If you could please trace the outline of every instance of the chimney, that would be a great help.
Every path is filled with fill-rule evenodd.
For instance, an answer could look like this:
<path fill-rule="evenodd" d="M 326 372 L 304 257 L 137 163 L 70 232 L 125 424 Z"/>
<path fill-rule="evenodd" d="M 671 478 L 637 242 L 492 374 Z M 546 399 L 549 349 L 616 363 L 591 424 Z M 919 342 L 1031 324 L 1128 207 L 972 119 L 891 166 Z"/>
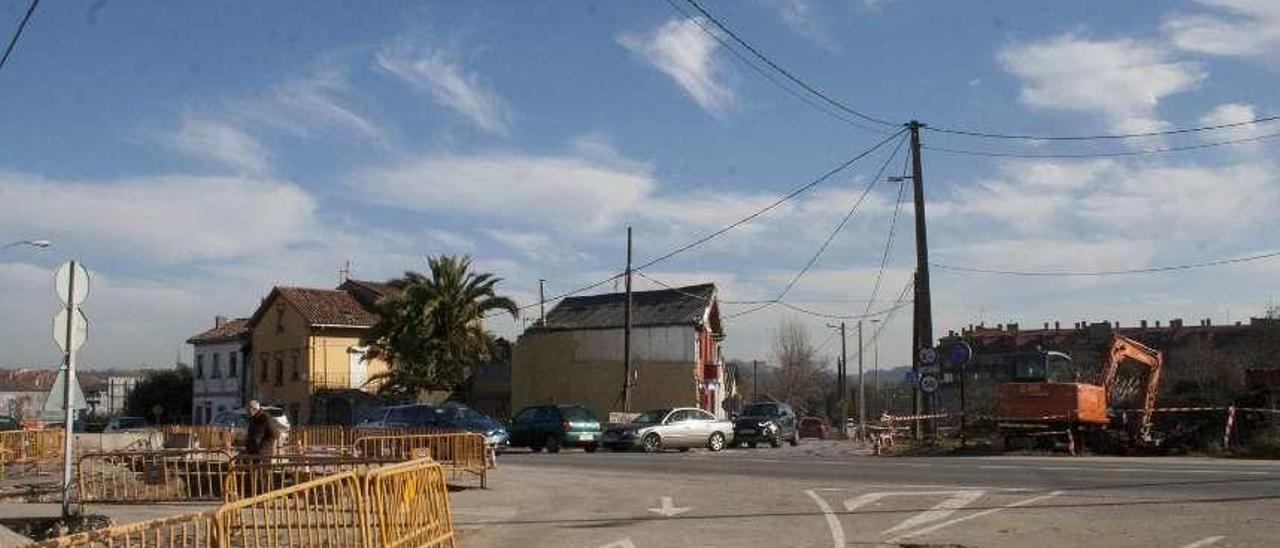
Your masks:
<path fill-rule="evenodd" d="M 1019 328 L 1018 324 L 1016 323 L 1011 323 L 1007 324 L 1007 329 L 1011 332 L 1018 332 Z"/>
<path fill-rule="evenodd" d="M 999 331 L 1003 331 L 1004 329 L 1004 325 L 1002 324 L 997 324 L 996 330 Z"/>
<path fill-rule="evenodd" d="M 1207 327 L 1211 326 L 1212 325 L 1211 320 L 1211 318 L 1206 318 L 1204 321 L 1204 325 Z"/>
<path fill-rule="evenodd" d="M 1113 322 L 1113 326 L 1117 329 L 1121 328 L 1120 327 L 1120 323 L 1117 319 Z"/>
<path fill-rule="evenodd" d="M 1049 323 L 1045 321 L 1043 329 L 1046 331 L 1048 331 L 1049 327 Z"/>
<path fill-rule="evenodd" d="M 1054 330 L 1059 330 L 1060 328 L 1060 322 L 1058 321 L 1054 321 Z"/>
<path fill-rule="evenodd" d="M 219 328 L 224 326 L 228 321 L 228 316 L 218 315 L 215 318 L 215 328 Z"/>
<path fill-rule="evenodd" d="M 1170 320 L 1169 324 L 1170 328 L 1181 328 L 1183 325 L 1183 320 L 1179 318 L 1175 318 Z"/>
<path fill-rule="evenodd" d="M 1155 328 L 1159 328 L 1161 327 L 1160 322 L 1161 321 L 1157 320 L 1155 322 Z"/>
<path fill-rule="evenodd" d="M 1140 320 L 1140 327 L 1145 330 L 1148 326 L 1148 324 L 1147 320 L 1143 319 L 1144 320 Z"/>

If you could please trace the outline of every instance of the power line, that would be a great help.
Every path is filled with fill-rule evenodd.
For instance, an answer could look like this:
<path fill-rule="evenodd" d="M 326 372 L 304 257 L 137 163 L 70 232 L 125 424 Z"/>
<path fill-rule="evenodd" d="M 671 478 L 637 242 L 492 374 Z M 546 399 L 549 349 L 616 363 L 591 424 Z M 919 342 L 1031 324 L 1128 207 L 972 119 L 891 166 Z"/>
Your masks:
<path fill-rule="evenodd" d="M 2 69 L 8 60 L 18 41 L 38 5 L 39 0 L 32 0 L 30 5 L 24 16 L 15 31 L 2 57 L 0 55 L 0 69 Z"/>
<path fill-rule="evenodd" d="M 875 302 L 897 303 L 891 299 L 788 299 L 787 303 L 824 304 L 861 303 Z M 687 292 L 667 282 L 641 272 L 635 272 L 638 276 L 666 289 L 688 297 L 701 299 L 705 296 Z M 717 305 L 753 305 L 767 303 L 777 303 L 776 299 L 744 300 L 735 300 L 717 299 Z"/>
<path fill-rule="evenodd" d="M 1205 262 L 1133 269 L 1086 271 L 1039 271 L 1017 270 L 1003 270 L 950 265 L 930 262 L 930 265 L 940 269 L 959 272 L 1011 276 L 1036 277 L 1096 277 L 1122 275 L 1155 273 L 1202 268 L 1249 262 L 1268 259 L 1280 256 L 1280 251 L 1261 254 L 1238 258 L 1214 260 Z"/>
<path fill-rule="evenodd" d="M 1245 121 L 1229 123 L 1172 129 L 1159 131 L 1119 134 L 1105 134 L 1070 136 L 1014 134 L 987 132 L 957 128 L 938 127 L 931 125 L 927 130 L 942 133 L 992 139 L 1050 141 L 1120 140 L 1124 139 L 1158 137 L 1227 129 L 1271 122 L 1280 120 L 1280 116 L 1264 116 Z"/>
<path fill-rule="evenodd" d="M 826 313 L 812 310 L 797 306 L 789 302 L 782 301 L 775 303 L 790 310 L 800 313 L 816 317 L 828 319 L 855 320 L 874 318 L 888 314 L 911 303 L 911 300 L 897 302 L 892 306 L 872 312 L 868 311 L 857 315 L 845 315 Z"/>
<path fill-rule="evenodd" d="M 762 310 L 782 301 L 801 279 L 816 263 L 834 239 L 856 212 L 872 189 L 880 180 L 888 166 L 897 155 L 906 141 L 905 137 L 903 137 L 872 178 L 857 199 L 843 217 L 829 233 L 824 241 L 806 263 L 792 278 L 773 301 L 724 317 L 728 319 L 744 316 Z"/>
<path fill-rule="evenodd" d="M 609 278 L 603 279 L 567 292 L 562 293 L 545 299 L 541 301 L 518 307 L 516 311 L 521 311 L 535 307 L 543 304 L 552 302 L 594 289 L 624 276 L 624 274 L 618 274 Z M 499 311 L 483 316 L 483 318 L 489 318 L 501 315 L 506 311 Z"/>
<path fill-rule="evenodd" d="M 1266 134 L 1245 138 L 1235 139 L 1188 145 L 1131 151 L 1122 151 L 1087 153 L 1025 153 L 990 151 L 980 151 L 923 145 L 923 148 L 937 152 L 975 156 L 1011 158 L 1049 159 L 1058 158 L 1097 158 L 1135 156 L 1203 149 L 1262 141 L 1274 138 L 1280 137 L 1280 132 Z"/>
<path fill-rule="evenodd" d="M 677 248 L 663 255 L 649 261 L 633 269 L 633 272 L 645 269 L 700 245 L 751 221 L 769 211 L 822 183 L 844 170 L 898 136 L 902 135 L 905 129 L 901 129 L 832 169 L 810 182 L 795 189 L 767 206 L 688 244 Z"/>
<path fill-rule="evenodd" d="M 867 121 L 886 126 L 898 126 L 899 124 L 866 114 L 840 101 L 834 99 L 812 85 L 797 77 L 764 54 L 742 38 L 734 31 L 701 6 L 696 0 L 683 0 L 738 44 L 785 78 L 826 103 L 837 109 Z"/>
<path fill-rule="evenodd" d="M 899 188 L 896 197 L 894 210 L 891 220 L 882 257 L 871 294 L 863 313 L 867 314 L 880 289 L 882 281 L 891 253 L 896 230 L 896 223 L 900 212 L 907 181 L 906 175 L 911 157 L 907 156 L 904 160 L 902 175 L 899 179 Z"/>

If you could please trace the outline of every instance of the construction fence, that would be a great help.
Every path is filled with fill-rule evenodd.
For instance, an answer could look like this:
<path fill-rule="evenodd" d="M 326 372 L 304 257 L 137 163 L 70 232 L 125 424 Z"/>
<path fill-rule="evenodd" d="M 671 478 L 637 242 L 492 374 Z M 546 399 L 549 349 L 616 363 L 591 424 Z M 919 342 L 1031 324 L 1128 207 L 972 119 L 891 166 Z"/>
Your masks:
<path fill-rule="evenodd" d="M 490 454 L 482 435 L 471 433 L 457 434 L 418 434 L 365 436 L 357 439 L 354 448 L 356 453 L 367 458 L 390 458 L 407 459 L 429 457 L 440 463 L 448 470 L 454 473 L 465 473 L 479 478 L 481 487 L 487 487 L 487 474 L 491 465 Z"/>
<path fill-rule="evenodd" d="M 360 472 L 346 471 L 225 503 L 214 512 L 200 513 L 109 528 L 57 538 L 32 545 L 36 547 L 161 546 L 175 548 L 223 548 L 247 546 L 270 548 L 292 546 L 373 547 L 453 547 L 455 540 L 443 467 L 430 459 L 424 458 Z"/>
<path fill-rule="evenodd" d="M 46 460 L 54 460 L 62 456 L 63 442 L 63 429 L 49 429 L 47 430 L 17 430 L 0 432 L 0 466 L 15 463 L 25 463 Z"/>

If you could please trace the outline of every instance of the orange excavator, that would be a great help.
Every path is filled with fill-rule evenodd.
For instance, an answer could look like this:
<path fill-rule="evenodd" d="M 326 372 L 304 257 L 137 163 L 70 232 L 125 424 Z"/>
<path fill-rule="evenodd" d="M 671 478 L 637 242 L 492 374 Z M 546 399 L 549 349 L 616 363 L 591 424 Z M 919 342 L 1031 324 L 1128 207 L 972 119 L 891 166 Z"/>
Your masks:
<path fill-rule="evenodd" d="M 1135 362 L 1145 369 L 1145 382 L 1139 383 L 1143 388 L 1136 432 L 1142 442 L 1150 442 L 1152 417 L 1163 365 L 1162 353 L 1124 335 L 1114 334 L 1109 344 L 1102 349 L 1100 369 L 1097 383 L 1055 381 L 1050 378 L 1048 365 L 1050 355 L 1066 356 L 1055 352 L 1044 353 L 1039 366 L 1016 366 L 1012 381 L 998 385 L 996 406 L 1001 428 L 1007 441 L 1021 433 L 1038 430 L 1099 430 L 1108 428 L 1111 424 L 1109 413 L 1109 395 L 1115 386 L 1120 366 L 1127 361 Z"/>

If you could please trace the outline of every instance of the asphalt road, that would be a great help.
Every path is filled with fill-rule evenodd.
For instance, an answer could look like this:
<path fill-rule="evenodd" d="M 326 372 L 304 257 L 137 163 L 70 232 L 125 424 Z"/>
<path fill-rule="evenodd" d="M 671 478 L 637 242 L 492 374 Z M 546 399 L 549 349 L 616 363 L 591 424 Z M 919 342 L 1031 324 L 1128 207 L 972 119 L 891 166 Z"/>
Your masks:
<path fill-rule="evenodd" d="M 1131 546 L 1208 547 L 1280 545 L 1280 462 L 1171 458 L 1051 457 L 873 457 L 845 442 L 805 442 L 798 447 L 656 453 L 563 452 L 559 454 L 512 453 L 503 455 L 488 490 L 470 489 L 452 493 L 456 522 L 467 546 L 578 546 L 592 548 L 638 548 L 676 546 L 1034 546 L 1038 548 L 1090 546 Z"/>

